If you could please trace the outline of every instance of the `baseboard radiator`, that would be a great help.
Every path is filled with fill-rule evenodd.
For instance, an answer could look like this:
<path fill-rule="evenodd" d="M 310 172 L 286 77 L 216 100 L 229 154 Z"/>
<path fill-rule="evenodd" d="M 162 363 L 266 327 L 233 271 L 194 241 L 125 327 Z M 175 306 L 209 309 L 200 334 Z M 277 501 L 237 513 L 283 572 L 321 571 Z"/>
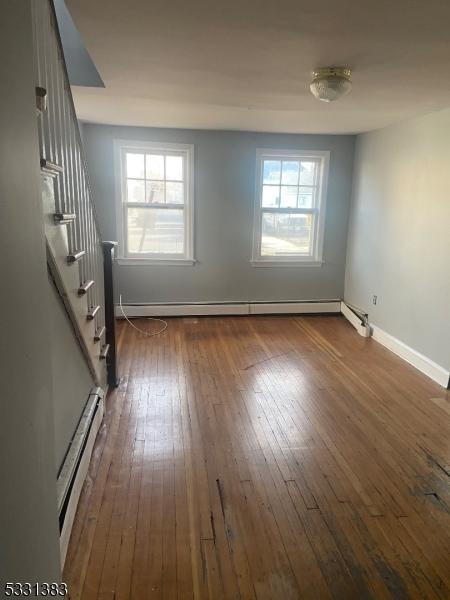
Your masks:
<path fill-rule="evenodd" d="M 368 322 L 368 315 L 357 309 L 349 305 L 342 301 L 340 311 L 343 315 L 351 324 L 362 337 L 371 337 L 371 330 L 370 326 Z"/>
<path fill-rule="evenodd" d="M 123 318 L 122 308 L 127 317 L 199 316 L 241 315 L 276 314 L 324 314 L 341 312 L 341 300 L 335 299 L 331 300 L 275 302 L 212 302 L 149 304 L 126 304 L 122 306 L 116 306 L 116 317 Z"/>
<path fill-rule="evenodd" d="M 370 337 L 407 362 L 441 386 L 446 389 L 450 389 L 450 371 L 419 352 L 374 324 L 369 323 L 369 315 L 342 301 L 341 306 L 341 312 L 362 337 Z"/>
<path fill-rule="evenodd" d="M 60 544 L 61 564 L 64 565 L 68 545 L 82 486 L 87 474 L 95 440 L 103 419 L 104 411 L 104 390 L 98 387 L 91 390 L 84 410 L 57 479 L 57 491 L 60 531 Z"/>

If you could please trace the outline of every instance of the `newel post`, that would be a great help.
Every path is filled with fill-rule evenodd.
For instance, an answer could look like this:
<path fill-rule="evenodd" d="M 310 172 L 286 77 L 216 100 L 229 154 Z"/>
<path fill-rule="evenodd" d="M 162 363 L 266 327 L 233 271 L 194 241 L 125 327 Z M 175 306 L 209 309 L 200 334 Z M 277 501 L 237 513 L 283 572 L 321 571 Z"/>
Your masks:
<path fill-rule="evenodd" d="M 109 352 L 107 358 L 107 376 L 108 386 L 117 387 L 119 382 L 116 347 L 116 325 L 114 299 L 113 276 L 113 264 L 117 242 L 111 241 L 105 241 L 101 243 L 103 247 L 104 267 L 105 314 L 106 336 L 106 343 L 109 344 Z"/>

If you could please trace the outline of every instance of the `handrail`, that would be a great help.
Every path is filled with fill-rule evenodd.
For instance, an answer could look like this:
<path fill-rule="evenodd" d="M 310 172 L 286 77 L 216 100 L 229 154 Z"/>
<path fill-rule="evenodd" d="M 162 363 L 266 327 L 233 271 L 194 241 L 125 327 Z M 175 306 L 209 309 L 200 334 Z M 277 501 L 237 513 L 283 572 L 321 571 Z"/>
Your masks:
<path fill-rule="evenodd" d="M 53 0 L 33 0 L 33 33 L 35 53 L 36 93 L 39 97 L 36 102 L 42 172 L 52 190 L 53 205 L 51 221 L 59 233 L 48 230 L 46 243 L 50 249 L 57 239 L 64 242 L 66 257 L 62 264 L 57 257 L 61 255 L 61 245 L 53 248 L 53 258 L 49 263 L 53 268 L 62 270 L 54 279 L 60 282 L 60 294 L 65 297 L 69 316 L 78 328 L 79 337 L 83 342 L 86 358 L 98 375 L 99 369 L 95 364 L 99 357 L 97 344 L 94 349 L 95 333 L 105 328 L 105 297 L 103 251 L 97 212 L 93 200 L 92 187 L 73 99 Z"/>
<path fill-rule="evenodd" d="M 92 198 L 92 188 L 89 171 L 84 151 L 84 148 L 80 131 L 79 124 L 71 91 L 68 95 L 73 119 L 76 126 L 75 128 L 77 137 L 77 141 L 80 148 L 83 161 L 83 167 L 86 175 L 87 187 Z M 64 51 L 57 21 L 56 13 L 53 0 L 47 0 L 52 14 L 52 22 L 53 28 L 57 41 L 62 60 L 62 67 L 64 71 L 66 83 L 70 86 L 70 82 L 66 62 L 64 58 Z M 101 239 L 101 235 L 97 210 L 95 205 L 93 202 L 92 205 L 94 220 L 99 238 Z"/>
<path fill-rule="evenodd" d="M 113 264 L 117 243 L 113 241 L 103 241 L 104 265 L 105 299 L 106 343 L 109 351 L 107 358 L 107 380 L 110 387 L 117 387 L 119 384 L 119 380 L 116 347 L 115 309 L 113 295 L 114 282 L 113 281 Z M 99 341 L 102 334 L 99 331 L 98 336 Z"/>

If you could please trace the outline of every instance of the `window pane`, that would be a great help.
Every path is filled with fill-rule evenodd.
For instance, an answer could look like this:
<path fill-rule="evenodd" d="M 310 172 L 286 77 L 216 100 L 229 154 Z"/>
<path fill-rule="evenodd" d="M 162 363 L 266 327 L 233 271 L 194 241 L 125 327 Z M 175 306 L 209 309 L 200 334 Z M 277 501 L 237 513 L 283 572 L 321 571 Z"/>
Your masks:
<path fill-rule="evenodd" d="M 179 204 L 184 204 L 184 184 L 180 183 L 166 182 L 166 203 L 170 204 L 174 203 Z"/>
<path fill-rule="evenodd" d="M 309 187 L 300 187 L 298 195 L 298 208 L 312 208 L 314 205 L 314 200 L 315 188 Z"/>
<path fill-rule="evenodd" d="M 281 171 L 281 161 L 263 160 L 263 183 L 270 183 L 275 184 L 280 183 Z"/>
<path fill-rule="evenodd" d="M 312 231 L 313 215 L 297 214 L 263 213 L 262 218 L 262 229 L 261 256 L 285 256 L 308 255 L 312 254 Z"/>
<path fill-rule="evenodd" d="M 127 202 L 144 202 L 145 191 L 144 190 L 144 181 L 134 180 L 127 180 Z"/>
<path fill-rule="evenodd" d="M 164 193 L 164 182 L 158 181 L 146 181 L 146 202 L 149 203 L 161 203 L 161 204 L 165 202 Z"/>
<path fill-rule="evenodd" d="M 166 179 L 170 180 L 183 181 L 183 156 L 166 156 Z"/>
<path fill-rule="evenodd" d="M 126 155 L 126 176 L 129 178 L 144 178 L 144 154 L 128 153 Z"/>
<path fill-rule="evenodd" d="M 281 208 L 297 208 L 297 194 L 298 190 L 297 186 L 281 186 Z"/>
<path fill-rule="evenodd" d="M 297 185 L 299 176 L 299 161 L 282 161 L 282 178 L 281 183 L 287 185 Z"/>
<path fill-rule="evenodd" d="M 263 185 L 262 204 L 263 207 L 278 207 L 279 205 L 280 188 L 277 186 L 269 186 Z"/>
<path fill-rule="evenodd" d="M 317 166 L 317 162 L 301 161 L 300 182 L 301 185 L 315 185 L 315 175 Z"/>
<path fill-rule="evenodd" d="M 157 179 L 161 180 L 164 179 L 164 155 L 146 155 L 146 179 Z"/>
<path fill-rule="evenodd" d="M 182 209 L 133 208 L 128 208 L 128 252 L 134 253 L 177 254 L 184 254 L 184 221 Z"/>

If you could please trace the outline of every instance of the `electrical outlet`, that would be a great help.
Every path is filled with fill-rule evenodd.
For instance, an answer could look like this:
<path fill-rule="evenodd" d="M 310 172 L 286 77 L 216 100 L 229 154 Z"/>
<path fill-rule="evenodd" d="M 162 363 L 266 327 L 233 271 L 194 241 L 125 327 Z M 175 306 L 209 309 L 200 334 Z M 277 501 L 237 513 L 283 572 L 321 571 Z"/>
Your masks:
<path fill-rule="evenodd" d="M 373 295 L 372 297 L 372 301 L 373 305 L 376 305 L 377 303 L 377 297 L 378 299 L 377 295 Z"/>

